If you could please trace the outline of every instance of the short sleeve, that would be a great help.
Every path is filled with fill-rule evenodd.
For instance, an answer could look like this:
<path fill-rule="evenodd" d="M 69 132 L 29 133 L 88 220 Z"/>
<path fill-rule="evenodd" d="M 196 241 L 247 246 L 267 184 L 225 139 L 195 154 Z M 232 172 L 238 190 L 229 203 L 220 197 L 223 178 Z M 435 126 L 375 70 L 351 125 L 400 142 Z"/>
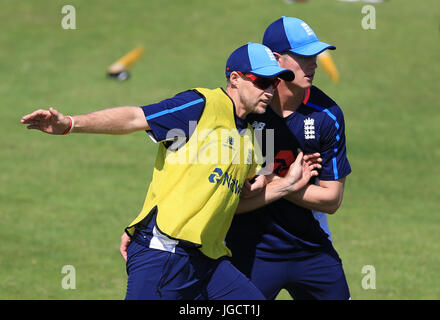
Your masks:
<path fill-rule="evenodd" d="M 321 133 L 321 156 L 323 160 L 322 165 L 322 169 L 319 176 L 320 180 L 338 180 L 348 175 L 351 171 L 351 167 L 347 158 L 346 149 L 345 124 L 342 110 L 336 105 L 324 110 L 327 116 L 320 129 Z"/>
<path fill-rule="evenodd" d="M 154 104 L 147 105 L 141 107 L 144 113 L 151 130 L 147 131 L 151 138 L 156 142 L 160 142 L 173 139 L 177 136 L 181 137 L 183 136 L 189 138 L 197 123 L 200 118 L 205 106 L 205 98 L 192 89 L 178 94 L 173 97 Z"/>

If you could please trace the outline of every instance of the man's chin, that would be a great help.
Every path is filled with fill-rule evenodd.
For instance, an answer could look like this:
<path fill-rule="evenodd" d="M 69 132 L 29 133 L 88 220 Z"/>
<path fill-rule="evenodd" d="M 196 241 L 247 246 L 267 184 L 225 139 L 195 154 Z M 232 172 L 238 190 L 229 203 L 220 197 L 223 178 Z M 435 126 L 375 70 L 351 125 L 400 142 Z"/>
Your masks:
<path fill-rule="evenodd" d="M 268 106 L 269 105 L 265 105 L 263 106 L 259 106 L 255 109 L 254 113 L 260 114 L 264 114 L 265 113 Z"/>
<path fill-rule="evenodd" d="M 306 81 L 304 85 L 304 89 L 308 89 L 312 87 L 313 83 L 313 78 L 306 78 Z"/>

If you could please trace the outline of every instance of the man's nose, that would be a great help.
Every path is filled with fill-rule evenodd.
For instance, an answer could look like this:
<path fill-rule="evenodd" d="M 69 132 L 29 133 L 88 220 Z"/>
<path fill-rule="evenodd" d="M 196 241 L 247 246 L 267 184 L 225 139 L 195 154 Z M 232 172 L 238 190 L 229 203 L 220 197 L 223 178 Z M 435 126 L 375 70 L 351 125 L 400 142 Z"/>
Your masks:
<path fill-rule="evenodd" d="M 273 96 L 274 92 L 275 89 L 273 85 L 270 85 L 269 87 L 264 90 L 265 91 L 265 95 L 271 98 Z"/>

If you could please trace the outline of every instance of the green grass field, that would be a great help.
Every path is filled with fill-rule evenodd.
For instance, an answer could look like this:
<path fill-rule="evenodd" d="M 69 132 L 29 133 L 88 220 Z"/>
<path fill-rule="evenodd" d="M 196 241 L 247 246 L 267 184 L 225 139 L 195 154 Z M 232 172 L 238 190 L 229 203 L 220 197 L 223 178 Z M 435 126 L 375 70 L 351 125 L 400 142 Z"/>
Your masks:
<path fill-rule="evenodd" d="M 21 117 L 37 108 L 54 106 L 66 114 L 77 114 L 119 105 L 144 105 L 169 97 L 180 91 L 199 86 L 212 88 L 225 85 L 224 66 L 230 51 L 247 42 L 259 42 L 267 25 L 283 15 L 299 17 L 308 22 L 322 40 L 338 46 L 332 55 L 341 75 L 340 83 L 334 84 L 319 68 L 315 83 L 337 101 L 345 113 L 348 155 L 353 171 L 347 179 L 343 206 L 329 221 L 335 246 L 343 260 L 353 299 L 440 299 L 440 117 L 438 95 L 440 68 L 440 7 L 437 0 L 416 1 L 392 0 L 376 5 L 376 30 L 365 30 L 361 27 L 363 2 L 347 3 L 331 0 L 310 0 L 305 3 L 287 3 L 282 0 L 200 0 L 62 1 L 2 0 L 0 7 L 0 244 L 0 299 L 124 299 L 126 283 L 125 265 L 119 254 L 119 239 L 124 227 L 136 216 L 141 208 L 151 176 L 156 147 L 143 132 L 122 136 L 86 135 L 52 136 L 29 130 L 19 123 Z M 131 71 L 132 78 L 123 83 L 105 78 L 106 67 L 137 45 L 143 45 L 147 51 Z M 61 8 L 68 4 L 76 8 L 76 30 L 63 30 Z M 76 290 L 66 290 L 61 287 L 64 265 L 74 265 L 76 272 Z M 362 289 L 362 267 L 372 264 L 376 271 L 376 289 Z M 281 292 L 278 299 L 290 299 L 286 292 Z"/>

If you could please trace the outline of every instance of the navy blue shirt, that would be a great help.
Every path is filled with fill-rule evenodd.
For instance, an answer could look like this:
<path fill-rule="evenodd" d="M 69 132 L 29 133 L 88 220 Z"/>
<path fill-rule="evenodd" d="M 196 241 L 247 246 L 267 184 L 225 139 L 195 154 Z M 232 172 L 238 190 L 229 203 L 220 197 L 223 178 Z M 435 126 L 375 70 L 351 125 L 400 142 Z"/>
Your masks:
<path fill-rule="evenodd" d="M 346 155 L 345 136 L 345 125 L 342 111 L 338 105 L 320 90 L 313 86 L 307 93 L 306 97 L 297 110 L 286 118 L 281 117 L 269 107 L 264 115 L 252 114 L 248 116 L 248 120 L 256 130 L 263 130 L 262 153 L 266 154 L 265 130 L 272 129 L 274 134 L 274 172 L 280 176 L 284 176 L 297 154 L 297 148 L 301 148 L 306 153 L 319 152 L 323 160 L 318 179 L 331 181 L 341 179 L 352 171 Z M 322 247 L 332 248 L 332 244 L 325 214 L 316 212 L 300 207 L 285 199 L 281 199 L 252 212 L 236 215 L 227 237 L 227 244 L 234 254 L 250 253 L 253 249 L 258 256 L 266 257 L 296 255 L 302 255 L 304 249 L 310 249 Z"/>

